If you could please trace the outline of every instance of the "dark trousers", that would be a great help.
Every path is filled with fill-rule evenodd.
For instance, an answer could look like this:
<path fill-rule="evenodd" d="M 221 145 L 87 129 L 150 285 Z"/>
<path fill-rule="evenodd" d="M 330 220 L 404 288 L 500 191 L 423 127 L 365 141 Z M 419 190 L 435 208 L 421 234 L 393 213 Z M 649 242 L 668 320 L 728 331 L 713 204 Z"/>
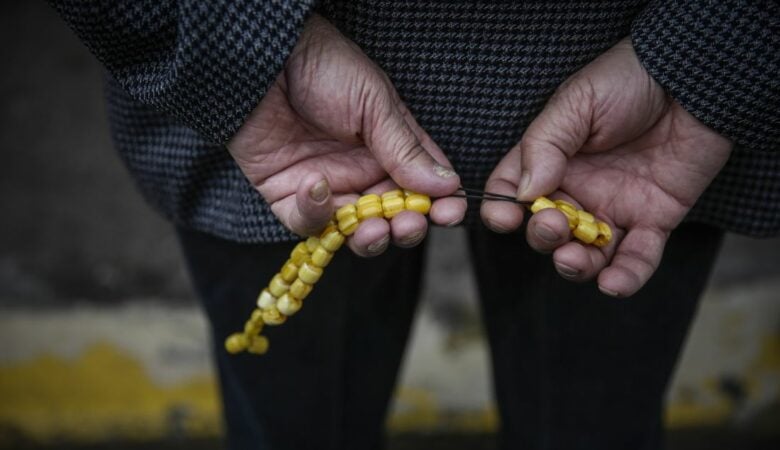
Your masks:
<path fill-rule="evenodd" d="M 482 228 L 469 232 L 471 253 L 476 271 L 492 359 L 496 400 L 500 411 L 502 449 L 662 449 L 662 399 L 723 235 L 715 228 L 688 224 L 672 233 L 662 264 L 650 282 L 631 299 L 613 299 L 600 294 L 594 283 L 572 284 L 556 275 L 549 257 L 529 250 L 521 234 L 497 235 Z M 390 249 L 383 257 L 360 259 L 344 249 L 335 257 L 301 311 L 281 327 L 265 327 L 272 346 L 267 355 L 227 355 L 222 345 L 224 337 L 242 328 L 258 294 L 285 261 L 293 245 L 240 245 L 186 230 L 178 231 L 195 286 L 211 323 L 230 449 L 373 449 L 382 447 L 383 425 L 419 293 L 423 255 L 422 247 L 410 250 Z"/>

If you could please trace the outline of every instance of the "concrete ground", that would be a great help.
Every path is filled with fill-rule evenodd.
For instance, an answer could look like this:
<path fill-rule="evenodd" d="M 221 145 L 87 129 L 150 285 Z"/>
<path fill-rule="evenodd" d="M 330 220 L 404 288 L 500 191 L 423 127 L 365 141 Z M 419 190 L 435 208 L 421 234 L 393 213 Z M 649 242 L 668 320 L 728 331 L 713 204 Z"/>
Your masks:
<path fill-rule="evenodd" d="M 101 92 L 102 75 L 99 65 L 45 3 L 8 0 L 0 4 L 0 109 L 0 321 L 0 414 L 0 445 L 85 449 L 213 448 L 219 431 L 212 373 L 209 368 L 205 326 L 189 287 L 171 227 L 144 204 L 110 145 Z M 780 448 L 780 257 L 780 239 L 757 241 L 729 235 L 670 393 L 673 450 Z M 461 245 L 462 233 L 450 231 L 434 234 L 428 285 L 391 419 L 391 449 L 442 448 L 494 449 L 495 410 L 491 398 L 486 353 L 476 310 L 473 280 Z M 130 408 L 102 409 L 69 422 L 60 415 L 42 417 L 62 402 L 73 402 L 73 408 L 61 411 L 87 413 L 92 397 L 107 399 L 119 386 L 147 401 L 147 409 L 128 419 Z M 123 435 L 147 435 L 146 443 L 124 442 Z M 103 391 L 95 380 L 110 377 L 113 388 Z M 168 425 L 149 431 L 146 425 L 164 420 Z M 110 399 L 126 406 L 127 398 Z M 78 386 L 73 398 L 66 395 Z"/>

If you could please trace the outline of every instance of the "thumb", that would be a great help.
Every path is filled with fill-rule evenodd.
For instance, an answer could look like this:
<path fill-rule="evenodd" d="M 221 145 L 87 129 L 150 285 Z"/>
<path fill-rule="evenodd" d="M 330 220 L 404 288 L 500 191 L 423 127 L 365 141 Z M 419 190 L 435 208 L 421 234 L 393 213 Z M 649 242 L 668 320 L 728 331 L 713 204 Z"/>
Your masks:
<path fill-rule="evenodd" d="M 287 196 L 271 203 L 271 208 L 274 213 L 287 228 L 298 235 L 307 236 L 319 233 L 328 223 L 334 211 L 334 198 L 326 178 L 318 173 L 309 173 L 301 179 L 295 194 Z"/>
<path fill-rule="evenodd" d="M 518 199 L 528 201 L 553 192 L 559 188 L 566 172 L 567 162 L 585 144 L 591 133 L 593 93 L 589 83 L 581 82 L 576 79 L 571 79 L 562 85 L 549 101 L 543 110 L 528 127 L 519 143 L 522 169 L 517 194 Z"/>
<path fill-rule="evenodd" d="M 374 96 L 369 96 L 365 106 L 363 124 L 364 142 L 378 162 L 396 183 L 401 187 L 433 196 L 446 196 L 457 190 L 460 180 L 441 150 L 433 142 L 416 122 L 393 88 L 383 83 Z"/>

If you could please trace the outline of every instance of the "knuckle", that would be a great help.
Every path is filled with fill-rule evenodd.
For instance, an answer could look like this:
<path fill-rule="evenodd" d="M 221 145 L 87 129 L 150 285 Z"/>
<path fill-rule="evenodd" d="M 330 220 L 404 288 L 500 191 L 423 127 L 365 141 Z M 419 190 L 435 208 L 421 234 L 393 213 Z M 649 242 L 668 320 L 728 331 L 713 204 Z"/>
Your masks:
<path fill-rule="evenodd" d="M 416 139 L 410 139 L 407 137 L 400 138 L 394 143 L 393 150 L 395 157 L 396 164 L 403 166 L 409 165 L 426 153 L 424 149 Z"/>

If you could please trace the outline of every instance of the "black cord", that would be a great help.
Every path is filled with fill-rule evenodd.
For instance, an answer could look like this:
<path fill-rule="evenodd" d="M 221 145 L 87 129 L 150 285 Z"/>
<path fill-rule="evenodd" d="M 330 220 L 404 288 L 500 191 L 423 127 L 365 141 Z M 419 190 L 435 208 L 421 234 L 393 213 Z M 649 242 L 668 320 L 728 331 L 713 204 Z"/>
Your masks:
<path fill-rule="evenodd" d="M 483 191 L 471 188 L 465 188 L 461 186 L 460 190 L 464 192 L 463 194 L 454 194 L 449 197 L 494 201 L 505 201 L 526 206 L 532 204 L 532 202 L 526 201 L 521 201 L 511 196 Z"/>

